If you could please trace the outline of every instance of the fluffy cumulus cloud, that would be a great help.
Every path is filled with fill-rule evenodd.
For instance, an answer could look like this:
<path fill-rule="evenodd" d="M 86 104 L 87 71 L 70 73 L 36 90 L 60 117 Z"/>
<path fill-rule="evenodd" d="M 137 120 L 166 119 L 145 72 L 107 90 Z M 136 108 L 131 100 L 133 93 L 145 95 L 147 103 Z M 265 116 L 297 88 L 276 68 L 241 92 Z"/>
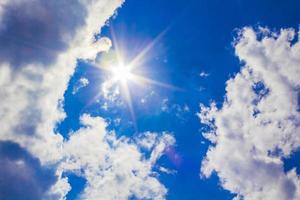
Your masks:
<path fill-rule="evenodd" d="M 202 123 L 210 125 L 210 131 L 204 134 L 213 144 L 208 151 L 201 168 L 202 174 L 207 177 L 215 171 L 220 178 L 222 186 L 226 189 L 237 194 L 236 199 L 300 199 L 300 178 L 296 173 L 295 169 L 285 172 L 283 158 L 287 158 L 300 147 L 300 117 L 299 108 L 300 66 L 300 43 L 294 29 L 283 29 L 276 33 L 260 28 L 256 30 L 248 27 L 241 30 L 235 44 L 236 54 L 244 65 L 239 73 L 227 81 L 225 101 L 220 109 L 214 103 L 209 107 L 201 106 L 200 116 Z"/>
<path fill-rule="evenodd" d="M 72 135 L 69 142 L 64 145 L 66 162 L 62 163 L 61 168 L 65 171 L 69 170 L 77 173 L 82 176 L 86 177 L 87 181 L 87 186 L 81 195 L 81 199 L 127 199 L 134 196 L 139 199 L 163 199 L 166 193 L 166 189 L 157 179 L 152 170 L 153 165 L 163 152 L 166 147 L 174 143 L 174 138 L 166 133 L 159 137 L 156 133 L 151 135 L 155 136 L 149 139 L 149 133 L 136 140 L 144 140 L 145 136 L 153 148 L 150 152 L 151 156 L 148 158 L 142 154 L 140 148 L 144 147 L 139 145 L 125 137 L 117 138 L 113 132 L 107 132 L 105 128 L 107 123 L 101 118 L 94 118 L 88 115 L 83 115 L 81 119 L 82 123 L 85 127 L 80 129 Z"/>
<path fill-rule="evenodd" d="M 143 156 L 137 144 L 126 139 L 118 139 L 112 134 L 105 131 L 105 123 L 101 119 L 83 116 L 83 123 L 87 126 L 72 135 L 69 141 L 65 141 L 61 135 L 55 131 L 56 124 L 66 116 L 62 108 L 64 94 L 69 80 L 76 66 L 77 59 L 95 59 L 98 53 L 106 50 L 112 45 L 108 38 L 96 39 L 96 35 L 109 17 L 113 15 L 116 9 L 122 5 L 123 0 L 55 0 L 51 1 L 37 0 L 0 0 L 0 71 L 0 119 L 1 127 L 0 138 L 1 186 L 1 199 L 17 199 L 21 196 L 27 199 L 64 199 L 71 186 L 63 175 L 64 171 L 74 171 L 87 180 L 87 186 L 81 196 L 85 199 L 99 199 L 99 193 L 110 195 L 113 191 L 120 195 L 115 198 L 126 198 L 132 195 L 148 198 L 154 197 L 163 198 L 166 190 L 158 181 L 152 173 L 153 162 Z M 163 149 L 155 153 L 157 159 Z M 81 84 L 86 85 L 87 80 Z M 161 142 L 156 144 L 161 147 Z"/>
<path fill-rule="evenodd" d="M 0 116 L 2 127 L 0 135 L 2 140 L 13 140 L 29 148 L 30 152 L 35 152 L 42 162 L 46 162 L 59 159 L 62 139 L 60 135 L 53 132 L 54 125 L 64 117 L 61 105 L 67 84 L 76 66 L 76 60 L 80 58 L 85 59 L 89 58 L 93 59 L 99 51 L 103 49 L 101 41 L 95 41 L 94 35 L 99 32 L 100 28 L 113 13 L 116 8 L 123 2 L 119 0 L 109 1 L 103 0 L 49 1 L 33 0 L 27 1 L 21 0 L 1 1 L 1 9 L 0 44 L 6 48 L 1 48 L 0 55 L 0 95 L 1 99 L 0 110 Z"/>

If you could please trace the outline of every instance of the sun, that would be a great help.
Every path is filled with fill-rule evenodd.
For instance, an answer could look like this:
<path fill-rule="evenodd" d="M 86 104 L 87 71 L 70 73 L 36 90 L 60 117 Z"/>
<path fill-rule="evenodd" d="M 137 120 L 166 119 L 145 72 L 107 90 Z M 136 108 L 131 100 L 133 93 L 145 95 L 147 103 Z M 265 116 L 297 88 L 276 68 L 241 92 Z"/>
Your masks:
<path fill-rule="evenodd" d="M 112 69 L 113 79 L 113 80 L 123 82 L 127 82 L 125 81 L 129 80 L 133 79 L 133 75 L 131 71 L 131 68 L 129 66 L 123 65 L 119 65 L 117 66 Z"/>
<path fill-rule="evenodd" d="M 125 100 L 127 105 L 136 131 L 138 131 L 136 122 L 135 117 L 132 95 L 133 86 L 136 85 L 149 87 L 151 85 L 158 86 L 169 89 L 182 91 L 181 88 L 161 82 L 154 80 L 149 77 L 143 76 L 148 73 L 140 69 L 145 69 L 145 61 L 147 60 L 149 51 L 151 50 L 164 34 L 167 31 L 163 31 L 163 32 L 147 45 L 134 57 L 130 59 L 126 59 L 126 52 L 121 51 L 118 41 L 112 32 L 114 47 L 115 48 L 104 54 L 103 58 L 97 67 L 106 71 L 108 79 L 102 84 L 102 90 L 97 97 L 99 97 L 101 93 L 104 94 L 104 97 L 112 101 L 115 101 L 115 95 L 122 95 Z M 112 96 L 110 97 L 111 92 Z"/>

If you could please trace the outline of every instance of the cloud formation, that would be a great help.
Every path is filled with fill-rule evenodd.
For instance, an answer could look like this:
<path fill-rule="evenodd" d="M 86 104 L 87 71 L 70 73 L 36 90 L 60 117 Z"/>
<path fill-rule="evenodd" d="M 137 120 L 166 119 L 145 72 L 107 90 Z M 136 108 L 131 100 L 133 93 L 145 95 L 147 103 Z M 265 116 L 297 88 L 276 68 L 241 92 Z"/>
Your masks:
<path fill-rule="evenodd" d="M 9 176 L 14 176 L 7 185 L 2 187 L 5 191 L 1 199 L 7 199 L 14 195 L 25 195 L 29 192 L 33 193 L 27 199 L 43 199 L 45 195 L 52 199 L 63 199 L 70 188 L 65 178 L 61 178 L 62 171 L 56 171 L 54 166 L 63 161 L 63 138 L 60 134 L 55 132 L 56 123 L 63 119 L 65 115 L 62 109 L 63 95 L 70 77 L 74 73 L 77 58 L 85 59 L 89 58 L 93 59 L 100 50 L 107 49 L 107 44 L 103 47 L 103 40 L 95 41 L 94 35 L 98 33 L 107 20 L 122 3 L 122 0 L 97 0 L 82 0 L 78 1 L 62 0 L 56 1 L 28 0 L 13 0 L 11 1 L 1 1 L 0 8 L 0 43 L 2 47 L 0 51 L 0 120 L 2 127 L 0 135 L 0 141 L 11 141 L 32 156 L 31 160 L 19 161 L 25 168 L 20 169 L 28 172 L 25 177 L 20 173 L 15 173 L 8 171 L 8 167 L 20 167 L 11 161 L 4 162 L 3 169 Z M 34 176 L 47 166 L 52 166 L 58 179 L 47 183 L 48 176 Z M 25 191 L 21 189 L 15 191 L 13 187 L 19 183 L 30 184 Z M 36 159 L 40 162 L 41 167 L 34 167 Z M 9 151 L 14 151 L 17 147 L 11 146 Z M 46 191 L 51 188 L 51 192 Z"/>
<path fill-rule="evenodd" d="M 87 180 L 87 186 L 81 195 L 81 199 L 99 199 L 99 196 L 110 198 L 125 199 L 132 196 L 148 199 L 150 198 L 163 199 L 166 193 L 166 189 L 158 180 L 152 171 L 153 166 L 167 145 L 175 141 L 164 135 L 153 143 L 157 147 L 153 147 L 151 158 L 147 158 L 141 152 L 138 142 L 123 137 L 119 139 L 113 134 L 105 130 L 106 124 L 103 119 L 91 117 L 87 115 L 82 116 L 82 122 L 85 127 L 72 134 L 69 141 L 64 141 L 63 136 L 56 132 L 56 124 L 64 118 L 65 114 L 62 108 L 63 102 L 63 96 L 70 78 L 75 70 L 77 59 L 87 59 L 94 60 L 100 51 L 107 51 L 111 46 L 111 41 L 107 38 L 95 38 L 101 28 L 114 13 L 116 9 L 122 5 L 123 0 L 55 0 L 51 1 L 37 0 L 12 0 L 0 2 L 0 44 L 6 48 L 0 48 L 0 120 L 2 127 L 0 134 L 1 174 L 1 199 L 20 199 L 20 195 L 29 199 L 65 199 L 66 195 L 71 188 L 67 177 L 63 177 L 64 172 L 73 172 Z M 82 80 L 80 87 L 88 84 L 87 80 Z"/>
<path fill-rule="evenodd" d="M 63 51 L 67 50 L 70 40 L 75 36 L 76 30 L 84 25 L 87 12 L 86 8 L 79 0 L 49 1 L 31 0 L 27 1 L 17 0 L 12 0 L 1 6 L 3 10 L 1 18 L 0 35 L 0 45 L 5 48 L 0 48 L 0 62 L 4 62 L 8 63 L 13 67 L 20 67 L 29 64 L 35 63 L 47 65 L 55 62 L 58 54 Z"/>
<path fill-rule="evenodd" d="M 45 195 L 48 189 L 56 182 L 57 178 L 53 170 L 42 167 L 38 159 L 34 157 L 28 152 L 16 143 L 9 141 L 0 141 L 0 199 L 24 199 L 31 200 L 42 199 Z"/>
<path fill-rule="evenodd" d="M 300 118 L 299 107 L 300 65 L 300 43 L 294 29 L 283 29 L 277 33 L 261 28 L 254 30 L 250 26 L 241 30 L 235 44 L 236 54 L 244 65 L 239 73 L 227 81 L 226 92 L 226 97 L 222 107 L 218 109 L 214 103 L 209 107 L 201 106 L 200 118 L 202 123 L 206 124 L 210 127 L 210 131 L 204 134 L 213 144 L 209 149 L 201 167 L 202 174 L 208 178 L 214 170 L 220 178 L 222 186 L 226 189 L 237 194 L 236 199 L 300 199 L 300 180 L 294 168 L 285 173 L 283 159 L 288 157 L 300 148 Z"/>
<path fill-rule="evenodd" d="M 147 159 L 140 149 L 142 146 L 135 144 L 137 143 L 125 137 L 117 138 L 113 132 L 107 132 L 106 129 L 107 124 L 101 117 L 92 117 L 88 115 L 83 115 L 80 120 L 85 127 L 75 132 L 70 138 L 69 142 L 64 144 L 64 151 L 67 161 L 62 163 L 61 168 L 65 171 L 71 171 L 76 173 L 81 176 L 85 177 L 87 181 L 87 186 L 81 195 L 81 199 L 127 199 L 134 196 L 139 199 L 164 199 L 167 191 L 165 187 L 159 182 L 155 174 L 153 173 L 152 168 L 156 161 L 161 155 L 166 147 L 171 146 L 174 142 L 174 138 L 167 134 L 159 135 L 147 133 L 137 140 L 143 140 L 146 136 L 149 143 L 151 143 L 152 148 L 150 152 L 151 156 Z"/>
<path fill-rule="evenodd" d="M 77 59 L 94 59 L 99 51 L 107 48 L 102 47 L 103 42 L 99 41 L 95 41 L 95 36 L 106 21 L 122 3 L 122 0 L 115 0 L 111 1 L 105 0 L 90 0 L 72 1 L 72 6 L 69 0 L 47 2 L 39 0 L 14 0 L 12 1 L 3 1 L 0 6 L 1 22 L 0 34 L 2 38 L 14 36 L 13 40 L 7 40 L 4 42 L 9 42 L 8 48 L 1 48 L 3 58 L 0 63 L 0 95 L 1 99 L 0 110 L 0 118 L 3 125 L 0 137 L 3 140 L 12 140 L 27 148 L 30 152 L 34 154 L 44 163 L 55 162 L 61 158 L 61 148 L 63 140 L 62 136 L 54 131 L 55 126 L 57 122 L 63 119 L 65 115 L 62 109 L 63 95 L 67 87 L 68 82 L 75 69 Z M 55 56 L 48 56 L 48 49 L 44 48 L 40 49 L 36 47 L 42 43 L 47 46 L 49 44 L 59 47 L 56 51 Z M 27 55 L 27 51 L 31 52 L 40 51 L 37 55 L 33 54 Z M 15 28 L 11 26 L 21 25 Z M 22 42 L 15 42 L 15 40 L 20 41 L 25 40 Z M 27 46 L 28 41 L 31 46 Z M 47 62 L 48 58 L 51 62 Z M 51 30 L 46 29 L 50 27 Z"/>

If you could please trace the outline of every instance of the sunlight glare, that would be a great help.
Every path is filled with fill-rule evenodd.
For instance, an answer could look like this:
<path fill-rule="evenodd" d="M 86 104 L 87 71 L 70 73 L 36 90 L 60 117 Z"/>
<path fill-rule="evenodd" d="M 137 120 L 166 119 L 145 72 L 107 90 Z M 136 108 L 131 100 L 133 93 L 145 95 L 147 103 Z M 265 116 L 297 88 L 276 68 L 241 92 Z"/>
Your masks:
<path fill-rule="evenodd" d="M 167 32 L 168 28 L 161 33 L 152 41 L 141 50 L 135 57 L 125 64 L 124 60 L 128 61 L 124 56 L 123 52 L 122 52 L 114 33 L 112 29 L 112 34 L 115 50 L 111 50 L 110 53 L 104 54 L 104 59 L 101 61 L 104 63 L 96 66 L 106 71 L 110 74 L 108 79 L 103 84 L 102 90 L 103 94 L 107 94 L 116 86 L 125 99 L 131 115 L 134 127 L 136 132 L 138 132 L 137 124 L 135 118 L 134 108 L 130 88 L 133 85 L 128 82 L 132 82 L 138 85 L 153 85 L 163 87 L 169 89 L 183 91 L 180 88 L 161 82 L 152 79 L 144 76 L 140 73 L 135 73 L 137 72 L 136 68 L 142 67 L 146 59 L 147 61 L 149 51 L 154 47 L 163 35 Z M 115 99 L 115 92 L 112 92 L 113 94 L 111 99 Z"/>
<path fill-rule="evenodd" d="M 123 65 L 119 65 L 121 66 L 116 67 L 113 69 L 112 70 L 114 80 L 124 82 L 128 80 L 132 79 L 133 75 L 132 75 L 130 67 Z"/>

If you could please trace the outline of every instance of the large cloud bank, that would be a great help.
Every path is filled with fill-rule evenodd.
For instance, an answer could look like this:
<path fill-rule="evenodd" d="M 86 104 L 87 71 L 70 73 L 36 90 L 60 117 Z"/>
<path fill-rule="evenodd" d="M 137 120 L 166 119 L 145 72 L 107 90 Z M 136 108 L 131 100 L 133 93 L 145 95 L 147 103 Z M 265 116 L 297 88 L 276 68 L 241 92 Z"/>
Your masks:
<path fill-rule="evenodd" d="M 237 194 L 237 199 L 256 199 L 260 200 L 267 199 L 279 200 L 284 199 L 300 199 L 300 179 L 295 169 L 285 172 L 283 158 L 288 157 L 300 148 L 300 120 L 299 103 L 300 73 L 300 43 L 294 29 L 282 29 L 278 34 L 261 27 L 256 31 L 251 28 L 243 28 L 240 33 L 235 43 L 236 54 L 245 66 L 233 78 L 227 81 L 225 102 L 219 110 L 214 103 L 209 107 L 201 106 L 200 116 L 202 123 L 209 125 L 211 131 L 204 135 L 213 143 L 208 151 L 201 168 L 202 174 L 207 177 L 215 171 L 220 178 L 222 186 L 226 189 Z"/>
<path fill-rule="evenodd" d="M 34 158 L 31 154 L 17 144 L 13 142 L 7 141 L 0 141 L 0 175 L 1 179 L 0 184 L 0 199 L 24 199 L 29 200 L 42 199 L 45 193 L 57 179 L 53 171 L 49 169 L 42 167 L 38 159 Z"/>
<path fill-rule="evenodd" d="M 62 175 L 66 172 L 71 172 L 83 177 L 87 180 L 86 187 L 81 195 L 81 199 L 99 199 L 103 197 L 107 199 L 126 199 L 132 196 L 143 198 L 151 198 L 162 199 L 166 193 L 165 187 L 161 185 L 152 171 L 152 167 L 163 151 L 166 146 L 172 144 L 174 139 L 170 136 L 163 135 L 157 137 L 150 152 L 153 151 L 155 156 L 148 158 L 141 152 L 141 147 L 135 141 L 124 138 L 119 139 L 112 133 L 106 131 L 107 124 L 100 118 L 94 118 L 87 115 L 82 116 L 82 122 L 85 127 L 72 134 L 69 141 L 64 141 L 63 137 L 55 131 L 55 125 L 66 116 L 62 108 L 64 91 L 66 90 L 69 79 L 73 73 L 76 66 L 77 59 L 95 59 L 98 53 L 108 48 L 106 43 L 101 40 L 95 40 L 95 35 L 105 23 L 107 19 L 113 15 L 116 9 L 122 5 L 123 0 L 53 0 L 49 1 L 39 0 L 0 0 L 0 116 L 1 130 L 0 134 L 1 174 L 1 199 L 19 199 L 23 197 L 27 199 L 65 199 L 67 193 L 71 188 L 67 178 Z"/>

